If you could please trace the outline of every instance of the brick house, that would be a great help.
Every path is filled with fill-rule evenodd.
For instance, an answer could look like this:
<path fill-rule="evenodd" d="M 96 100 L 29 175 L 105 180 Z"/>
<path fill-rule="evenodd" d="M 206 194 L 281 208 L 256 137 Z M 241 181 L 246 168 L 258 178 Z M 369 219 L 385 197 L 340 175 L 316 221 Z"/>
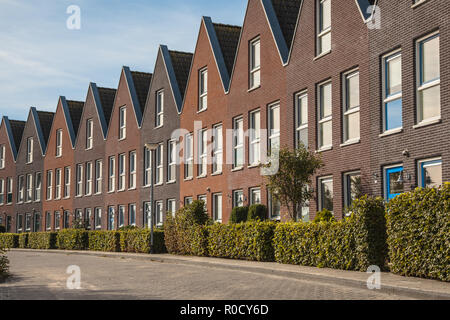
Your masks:
<path fill-rule="evenodd" d="M 180 114 L 193 54 L 189 53 L 168 50 L 167 46 L 161 45 L 159 48 L 142 122 L 141 133 L 141 150 L 145 150 L 139 161 L 139 165 L 143 178 L 140 186 L 141 194 L 141 202 L 144 214 L 149 212 L 150 200 L 151 170 L 155 170 L 154 206 L 156 225 L 161 225 L 164 220 L 165 213 L 169 212 L 173 213 L 180 207 L 179 200 L 180 196 L 179 191 L 180 174 L 178 158 L 179 149 L 177 140 L 172 139 L 172 135 L 180 126 Z M 145 146 L 146 143 L 158 144 L 158 148 L 153 154 L 153 165 L 151 161 L 150 152 Z M 149 224 L 148 215 L 144 220 Z"/>
<path fill-rule="evenodd" d="M 227 126 L 227 100 L 226 93 L 229 88 L 230 77 L 240 33 L 241 27 L 213 23 L 209 17 L 203 17 L 189 75 L 180 123 L 180 127 L 184 132 L 181 138 L 183 148 L 180 172 L 180 203 L 188 203 L 196 199 L 205 201 L 207 210 L 215 221 L 227 221 L 231 206 L 227 193 L 229 180 L 225 160 L 227 156 L 224 139 Z"/>
<path fill-rule="evenodd" d="M 107 189 L 105 184 L 107 173 L 104 161 L 105 147 L 109 121 L 111 116 L 116 90 L 112 89 L 97 87 L 96 83 L 90 83 L 81 118 L 75 145 L 74 161 L 72 165 L 73 171 L 73 175 L 72 184 L 74 189 L 73 208 L 73 216 L 79 222 L 83 221 L 86 226 L 92 226 L 94 222 L 93 208 L 104 202 L 104 195 Z M 90 194 L 86 192 L 86 183 L 92 183 Z M 102 226 L 108 226 L 106 216 L 102 217 Z M 87 180 L 86 177 L 90 177 L 92 174 L 92 179 Z"/>
<path fill-rule="evenodd" d="M 145 105 L 151 80 L 153 74 L 132 71 L 127 67 L 123 67 L 110 118 L 105 146 L 104 161 L 106 172 L 104 202 L 93 208 L 94 224 L 95 229 L 106 229 L 102 222 L 109 221 L 116 228 L 129 225 L 143 226 L 144 220 L 143 209 L 140 205 L 140 187 L 142 183 L 143 176 L 140 171 L 139 161 L 142 157 L 143 149 L 141 145 L 140 130 Z M 103 218 L 102 211 L 106 213 L 107 221 Z"/>
<path fill-rule="evenodd" d="M 42 211 L 44 215 L 45 225 L 45 230 L 59 230 L 71 227 L 73 218 L 73 200 L 75 192 L 73 186 L 73 173 L 74 149 L 81 117 L 83 111 L 84 103 L 82 102 L 66 100 L 66 97 L 60 97 L 57 106 L 49 136 L 44 160 L 43 181 L 43 207 Z"/>
<path fill-rule="evenodd" d="M 23 132 L 25 125 L 24 121 L 11 120 L 7 117 L 3 115 L 0 127 L 0 226 L 4 226 L 7 232 L 11 232 L 15 231 L 15 225 L 16 221 L 15 216 L 15 195 L 16 195 L 14 182 L 16 178 L 16 160 L 22 137 Z"/>
<path fill-rule="evenodd" d="M 43 180 L 44 170 L 44 159 L 47 148 L 47 143 L 49 136 L 50 129 L 55 114 L 48 112 L 37 111 L 33 106 L 29 112 L 27 121 L 25 125 L 17 155 L 16 164 L 16 188 L 15 205 L 16 223 L 15 228 L 16 232 L 42 231 L 43 214 L 43 196 L 44 184 Z"/>

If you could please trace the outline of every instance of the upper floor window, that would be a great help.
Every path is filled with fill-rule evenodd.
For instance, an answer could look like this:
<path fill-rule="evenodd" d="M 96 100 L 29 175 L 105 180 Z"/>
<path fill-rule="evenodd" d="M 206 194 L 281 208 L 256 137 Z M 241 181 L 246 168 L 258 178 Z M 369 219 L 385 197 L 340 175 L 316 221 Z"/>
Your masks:
<path fill-rule="evenodd" d="M 344 133 L 343 138 L 344 142 L 358 141 L 360 137 L 360 101 L 359 78 L 359 71 L 354 71 L 344 75 L 343 84 L 344 82 L 343 102 L 344 108 L 343 112 L 344 116 Z"/>
<path fill-rule="evenodd" d="M 383 105 L 384 103 L 383 112 L 383 130 L 384 132 L 402 128 L 403 124 L 402 117 L 402 59 L 401 52 L 397 50 L 397 52 L 389 54 L 383 57 Z"/>
<path fill-rule="evenodd" d="M 5 145 L 0 145 L 0 169 L 6 168 L 5 167 Z"/>
<path fill-rule="evenodd" d="M 33 174 L 27 174 L 26 179 L 26 197 L 25 201 L 27 202 L 31 202 L 33 199 Z"/>
<path fill-rule="evenodd" d="M 203 111 L 207 109 L 207 101 L 208 81 L 208 72 L 206 68 L 199 71 L 199 102 L 198 111 Z"/>
<path fill-rule="evenodd" d="M 92 162 L 87 162 L 86 165 L 85 180 L 86 178 L 85 189 L 85 195 L 88 196 L 92 194 L 92 189 L 93 171 L 93 166 Z"/>
<path fill-rule="evenodd" d="M 108 175 L 108 192 L 114 192 L 115 190 L 115 156 L 110 156 L 108 162 L 109 162 Z"/>
<path fill-rule="evenodd" d="M 307 149 L 309 144 L 308 141 L 308 96 L 307 92 L 301 92 L 296 97 L 295 117 L 296 125 L 296 147 L 297 149 L 302 143 Z"/>
<path fill-rule="evenodd" d="M 156 121 L 155 125 L 156 127 L 160 127 L 163 126 L 164 116 L 164 90 L 161 90 L 156 93 Z"/>
<path fill-rule="evenodd" d="M 55 170 L 55 199 L 61 199 L 61 194 L 62 172 L 61 168 L 59 168 Z"/>
<path fill-rule="evenodd" d="M 34 138 L 30 137 L 28 138 L 27 139 L 27 155 L 26 160 L 27 164 L 32 163 L 33 161 L 33 139 Z"/>
<path fill-rule="evenodd" d="M 62 129 L 58 129 L 56 132 L 56 154 L 55 152 L 56 157 L 58 157 L 62 156 Z"/>
<path fill-rule="evenodd" d="M 317 0 L 317 7 L 318 15 L 317 20 L 318 24 L 317 29 L 317 56 L 324 54 L 331 51 L 331 0 Z"/>
<path fill-rule="evenodd" d="M 71 175 L 71 171 L 70 167 L 65 167 L 64 170 L 64 198 L 69 198 L 70 196 Z"/>
<path fill-rule="evenodd" d="M 102 164 L 103 164 L 102 160 L 96 160 L 95 165 L 95 191 L 94 189 L 95 194 L 101 194 L 102 192 L 102 172 L 103 168 Z"/>
<path fill-rule="evenodd" d="M 13 178 L 9 177 L 7 179 L 7 204 L 11 204 L 13 201 Z"/>
<path fill-rule="evenodd" d="M 119 140 L 125 139 L 126 137 L 126 106 L 124 106 L 120 108 L 119 113 Z"/>
<path fill-rule="evenodd" d="M 249 55 L 250 61 L 249 65 L 250 79 L 250 89 L 256 88 L 260 86 L 260 40 L 259 38 L 250 42 L 250 57 Z"/>
<path fill-rule="evenodd" d="M 47 172 L 46 185 L 46 198 L 47 200 L 51 200 L 52 199 L 53 189 L 53 174 L 52 170 L 48 170 Z"/>
<path fill-rule="evenodd" d="M 249 165 L 258 165 L 260 162 L 260 143 L 261 135 L 260 110 L 254 111 L 250 113 L 250 118 L 249 147 Z"/>
<path fill-rule="evenodd" d="M 207 136 L 207 129 L 203 129 L 198 131 L 198 160 L 199 162 L 197 167 L 198 171 L 198 175 L 199 177 L 206 176 L 207 172 L 207 143 L 208 145 Z"/>
<path fill-rule="evenodd" d="M 239 168 L 243 167 L 244 163 L 244 139 L 243 118 L 241 117 L 233 119 L 233 169 Z"/>
<path fill-rule="evenodd" d="M 39 171 L 35 176 L 35 193 L 34 198 L 35 202 L 39 202 L 41 201 L 41 197 L 42 179 L 41 174 Z"/>
<path fill-rule="evenodd" d="M 126 169 L 126 162 L 125 164 L 126 159 L 126 155 L 124 154 L 120 154 L 118 157 L 118 167 L 119 171 L 118 184 L 118 191 L 122 191 L 125 190 Z"/>
<path fill-rule="evenodd" d="M 86 123 L 86 149 L 92 149 L 93 147 L 93 121 L 92 119 L 88 119 Z"/>
<path fill-rule="evenodd" d="M 5 183 L 4 179 L 0 179 L 0 205 L 3 205 L 4 203 L 4 198 L 5 188 L 4 190 Z"/>
<path fill-rule="evenodd" d="M 223 128 L 221 124 L 213 126 L 213 152 L 212 150 L 213 159 L 212 170 L 213 174 L 218 174 L 222 172 L 223 156 L 223 135 L 222 128 Z"/>
<path fill-rule="evenodd" d="M 319 85 L 318 90 L 318 128 L 318 145 L 319 149 L 324 149 L 332 147 L 332 86 L 331 82 L 327 82 Z"/>
<path fill-rule="evenodd" d="M 23 176 L 19 176 L 18 179 L 17 189 L 18 189 L 17 197 L 17 201 L 18 203 L 22 203 L 24 200 L 24 186 L 25 180 L 24 182 L 25 177 Z"/>
<path fill-rule="evenodd" d="M 144 183 L 144 186 L 150 186 L 152 183 L 152 177 L 151 172 L 152 168 L 151 163 L 152 158 L 151 160 L 152 154 L 151 156 L 152 151 L 148 148 L 145 147 L 144 150 L 144 175 L 143 179 Z"/>
<path fill-rule="evenodd" d="M 418 107 L 417 114 L 418 118 L 417 121 L 418 123 L 440 119 L 441 112 L 440 89 L 440 36 L 438 32 L 421 39 L 417 43 L 418 70 L 417 80 L 418 78 L 417 97 L 418 101 L 417 106 Z"/>
<path fill-rule="evenodd" d="M 82 196 L 83 190 L 83 165 L 81 164 L 77 164 L 76 169 L 76 195 L 77 197 Z"/>
<path fill-rule="evenodd" d="M 172 140 L 168 142 L 168 147 L 167 156 L 168 154 L 167 161 L 167 181 L 170 182 L 175 182 L 176 180 L 176 166 L 177 146 L 176 141 Z"/>
<path fill-rule="evenodd" d="M 136 167 L 136 151 L 133 151 L 129 153 L 129 189 L 135 189 L 136 187 L 136 180 L 137 176 Z"/>
<path fill-rule="evenodd" d="M 184 175 L 185 179 L 189 179 L 193 177 L 193 138 L 192 134 L 187 134 L 185 137 L 185 146 L 184 155 L 185 153 L 184 160 Z"/>
<path fill-rule="evenodd" d="M 158 147 L 155 152 L 156 153 L 156 157 L 155 162 L 156 168 L 155 175 L 156 173 L 155 180 L 155 184 L 162 184 L 163 182 L 163 158 L 164 150 L 163 152 L 164 146 L 162 143 L 158 145 Z"/>
<path fill-rule="evenodd" d="M 269 126 L 269 131 L 268 150 L 270 155 L 272 155 L 272 153 L 280 148 L 280 106 L 281 105 L 277 104 L 275 105 L 269 106 L 268 122 Z"/>

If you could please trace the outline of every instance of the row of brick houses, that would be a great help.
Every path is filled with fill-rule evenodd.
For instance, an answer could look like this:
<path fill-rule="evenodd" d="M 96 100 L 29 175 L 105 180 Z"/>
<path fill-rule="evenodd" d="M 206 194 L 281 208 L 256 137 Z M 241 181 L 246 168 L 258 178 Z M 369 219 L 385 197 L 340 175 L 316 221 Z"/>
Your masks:
<path fill-rule="evenodd" d="M 380 195 L 387 199 L 418 186 L 437 186 L 450 179 L 450 95 L 449 4 L 447 0 L 356 1 L 316 0 L 249 0 L 242 27 L 213 22 L 209 17 L 202 17 L 194 54 L 172 51 L 160 45 L 153 74 L 132 71 L 127 67 L 122 68 L 117 90 L 89 85 L 85 102 L 70 101 L 60 96 L 55 113 L 44 112 L 31 108 L 26 122 L 11 120 L 4 116 L 0 126 L 0 224 L 15 232 L 54 230 L 71 227 L 81 221 L 93 229 L 115 229 L 129 225 L 144 226 L 149 222 L 150 190 L 153 169 L 155 224 L 162 225 L 165 215 L 196 199 L 203 200 L 210 215 L 215 221 L 226 222 L 233 207 L 261 203 L 268 205 L 270 219 L 285 220 L 284 211 L 267 192 L 259 165 L 266 160 L 266 155 L 280 146 L 295 147 L 303 143 L 313 152 L 320 154 L 325 165 L 311 181 L 315 196 L 302 211 L 301 220 L 310 221 L 320 209 L 329 209 L 340 219 L 355 197 L 363 194 Z M 148 144 L 155 145 L 153 162 Z"/>

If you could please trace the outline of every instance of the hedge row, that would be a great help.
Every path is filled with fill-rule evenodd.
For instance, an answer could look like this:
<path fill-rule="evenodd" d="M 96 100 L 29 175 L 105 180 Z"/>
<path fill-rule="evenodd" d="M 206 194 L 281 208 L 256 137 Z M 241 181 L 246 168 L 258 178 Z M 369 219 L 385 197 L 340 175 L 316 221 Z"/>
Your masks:
<path fill-rule="evenodd" d="M 9 272 L 9 261 L 7 257 L 6 256 L 4 251 L 0 249 L 0 281 L 7 277 Z"/>
<path fill-rule="evenodd" d="M 19 236 L 18 234 L 8 233 L 4 233 L 0 234 L 0 249 L 18 248 L 19 246 Z"/>
<path fill-rule="evenodd" d="M 387 223 L 390 264 L 391 271 L 401 275 L 437 279 L 444 281 L 450 281 L 450 183 L 445 183 L 443 187 L 436 189 L 417 189 L 412 192 L 403 194 L 390 201 L 387 207 Z"/>

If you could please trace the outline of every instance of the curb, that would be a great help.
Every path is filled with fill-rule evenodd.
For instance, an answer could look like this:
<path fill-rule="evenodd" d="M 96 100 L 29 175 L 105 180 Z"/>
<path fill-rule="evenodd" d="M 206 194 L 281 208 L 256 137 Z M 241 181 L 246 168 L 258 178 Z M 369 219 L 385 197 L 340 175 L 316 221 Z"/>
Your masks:
<path fill-rule="evenodd" d="M 308 273 L 301 270 L 295 271 L 279 270 L 261 266 L 248 266 L 229 264 L 210 257 L 211 261 L 196 261 L 184 258 L 182 256 L 166 255 L 154 255 L 130 253 L 101 252 L 87 251 L 72 251 L 50 250 L 18 249 L 10 249 L 10 251 L 48 253 L 54 254 L 77 255 L 85 255 L 107 258 L 113 258 L 141 260 L 164 263 L 170 263 L 217 268 L 222 269 L 232 270 L 278 276 L 300 280 L 304 280 L 329 284 L 342 285 L 362 289 L 367 289 L 367 285 L 366 281 L 356 279 L 337 277 Z M 381 293 L 404 296 L 416 299 L 429 300 L 450 300 L 450 293 L 431 291 L 392 285 L 382 285 L 381 289 L 376 291 Z"/>

